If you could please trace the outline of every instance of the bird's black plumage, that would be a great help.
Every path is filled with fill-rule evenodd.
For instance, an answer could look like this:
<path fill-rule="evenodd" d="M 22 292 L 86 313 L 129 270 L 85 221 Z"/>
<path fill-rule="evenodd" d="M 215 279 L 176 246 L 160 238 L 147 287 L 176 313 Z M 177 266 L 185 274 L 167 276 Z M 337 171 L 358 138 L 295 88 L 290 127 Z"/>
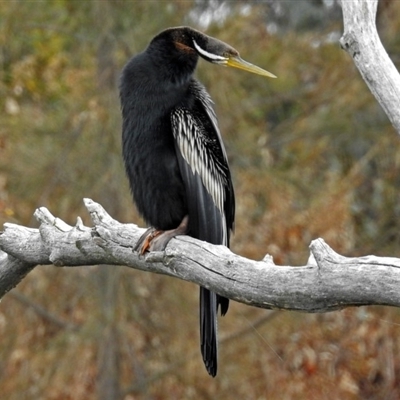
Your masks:
<path fill-rule="evenodd" d="M 185 233 L 195 238 L 215 244 L 229 245 L 229 237 L 234 224 L 235 203 L 234 192 L 227 158 L 211 100 L 203 85 L 193 78 L 199 56 L 213 63 L 238 67 L 258 73 L 266 72 L 241 60 L 237 51 L 228 45 L 188 27 L 166 29 L 153 39 L 145 51 L 132 58 L 123 69 L 120 86 L 120 93 L 123 121 L 123 155 L 127 174 L 134 199 L 139 211 L 147 222 L 158 231 L 173 231 L 163 240 L 163 233 L 153 243 L 158 239 L 158 245 L 150 245 L 150 250 L 163 247 L 174 234 Z M 201 352 L 209 375 L 215 376 L 217 372 L 217 310 L 220 305 L 222 315 L 228 311 L 229 300 L 201 287 L 200 292 L 200 320 Z M 187 224 L 181 225 L 187 216 Z M 174 231 L 180 225 L 185 227 Z"/>

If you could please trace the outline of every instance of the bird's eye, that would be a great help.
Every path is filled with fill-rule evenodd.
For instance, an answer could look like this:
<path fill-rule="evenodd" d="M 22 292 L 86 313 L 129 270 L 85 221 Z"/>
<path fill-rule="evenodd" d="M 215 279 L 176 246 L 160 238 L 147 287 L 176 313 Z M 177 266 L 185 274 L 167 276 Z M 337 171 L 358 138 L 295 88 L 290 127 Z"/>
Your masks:
<path fill-rule="evenodd" d="M 228 58 L 233 56 L 234 57 L 240 56 L 238 55 L 240 54 L 236 51 L 232 49 L 233 50 L 229 50 L 224 53 L 224 56 Z"/>

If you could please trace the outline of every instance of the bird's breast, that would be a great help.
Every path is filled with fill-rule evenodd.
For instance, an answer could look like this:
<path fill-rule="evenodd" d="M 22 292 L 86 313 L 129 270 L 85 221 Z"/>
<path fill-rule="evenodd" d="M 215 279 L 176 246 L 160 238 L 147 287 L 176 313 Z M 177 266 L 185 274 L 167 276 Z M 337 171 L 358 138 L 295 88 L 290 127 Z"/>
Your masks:
<path fill-rule="evenodd" d="M 176 228 L 187 213 L 187 207 L 184 188 L 175 151 L 173 135 L 172 135 L 170 118 L 167 112 L 162 113 L 158 110 L 147 109 L 139 113 L 134 113 L 124 122 L 123 135 L 123 152 L 126 170 L 135 202 L 139 211 L 147 222 L 158 229 L 166 230 Z"/>

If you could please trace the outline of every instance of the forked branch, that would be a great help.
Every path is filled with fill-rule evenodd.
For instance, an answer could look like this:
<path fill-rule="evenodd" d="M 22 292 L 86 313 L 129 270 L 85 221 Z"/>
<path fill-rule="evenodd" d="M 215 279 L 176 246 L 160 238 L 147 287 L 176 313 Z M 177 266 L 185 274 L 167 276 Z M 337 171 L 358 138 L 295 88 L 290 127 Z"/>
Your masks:
<path fill-rule="evenodd" d="M 39 230 L 7 223 L 0 235 L 0 248 L 5 254 L 0 259 L 0 275 L 6 269 L 11 276 L 5 285 L 0 276 L 0 296 L 4 295 L 8 290 L 17 285 L 24 275 L 20 273 L 18 267 L 10 268 L 10 262 L 26 266 L 27 271 L 40 264 L 53 264 L 57 266 L 79 266 L 99 264 L 121 265 L 140 270 L 172 276 L 206 287 L 226 297 L 252 306 L 312 312 L 324 312 L 356 305 L 385 305 L 400 306 L 400 259 L 370 256 L 358 258 L 347 258 L 336 253 L 321 239 L 313 241 L 310 246 L 311 254 L 307 265 L 296 267 L 275 265 L 269 255 L 260 261 L 253 261 L 235 254 L 225 247 L 212 245 L 186 236 L 182 236 L 172 240 L 164 252 L 156 252 L 141 256 L 132 249 L 144 230 L 133 224 L 122 224 L 111 218 L 101 206 L 89 199 L 85 199 L 85 204 L 93 223 L 93 227 L 85 227 L 79 217 L 74 228 L 55 217 L 45 208 L 40 208 L 34 213 L 40 224 Z"/>

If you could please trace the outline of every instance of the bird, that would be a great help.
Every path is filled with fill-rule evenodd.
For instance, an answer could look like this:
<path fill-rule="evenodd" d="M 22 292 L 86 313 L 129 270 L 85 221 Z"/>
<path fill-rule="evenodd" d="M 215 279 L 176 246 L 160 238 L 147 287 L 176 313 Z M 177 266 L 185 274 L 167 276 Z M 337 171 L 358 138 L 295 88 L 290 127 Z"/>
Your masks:
<path fill-rule="evenodd" d="M 134 247 L 142 254 L 151 251 L 163 251 L 173 237 L 185 234 L 212 244 L 229 246 L 231 233 L 234 229 L 235 209 L 235 195 L 226 151 L 222 140 L 212 99 L 205 88 L 193 75 L 200 58 L 217 65 L 233 67 L 264 76 L 274 78 L 273 74 L 242 59 L 238 51 L 229 45 L 190 27 L 183 26 L 166 29 L 157 34 L 149 43 L 146 49 L 129 60 L 122 70 L 119 87 L 122 119 L 122 149 L 124 164 L 134 202 L 139 212 L 150 227 Z M 217 373 L 217 314 L 225 315 L 229 306 L 229 299 L 200 286 L 200 345 L 202 357 L 207 371 L 214 378 Z"/>

